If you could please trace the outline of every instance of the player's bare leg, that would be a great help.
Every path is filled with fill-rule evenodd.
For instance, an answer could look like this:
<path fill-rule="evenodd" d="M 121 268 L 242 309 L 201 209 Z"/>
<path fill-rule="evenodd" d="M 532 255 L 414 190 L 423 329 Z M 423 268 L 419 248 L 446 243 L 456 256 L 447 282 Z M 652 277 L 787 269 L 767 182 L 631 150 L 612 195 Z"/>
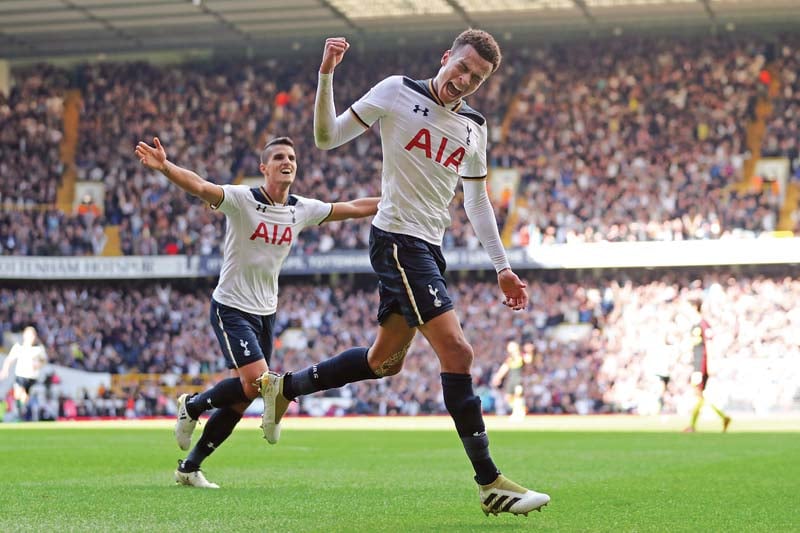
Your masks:
<path fill-rule="evenodd" d="M 291 401 L 297 397 L 367 379 L 376 379 L 396 374 L 400 371 L 408 348 L 417 330 L 408 327 L 401 315 L 391 314 L 379 328 L 376 340 L 370 348 L 352 348 L 343 352 L 332 358 L 299 371 L 286 374 L 282 376 L 272 373 L 266 373 L 260 377 L 261 394 L 265 405 L 262 424 L 265 439 L 271 444 L 276 444 L 280 437 L 280 422 Z"/>
<path fill-rule="evenodd" d="M 382 377 L 395 375 L 401 371 L 408 349 L 416 334 L 416 328 L 410 328 L 402 315 L 393 313 L 389 315 L 379 327 L 375 342 L 370 348 L 368 354 L 368 363 L 370 367 L 377 376 Z"/>
<path fill-rule="evenodd" d="M 539 510 L 551 500 L 548 495 L 530 490 L 501 475 L 490 456 L 488 438 L 483 420 L 480 399 L 474 394 L 470 372 L 473 356 L 473 349 L 466 340 L 455 312 L 451 310 L 437 316 L 419 328 L 439 357 L 442 370 L 442 384 L 445 404 L 455 423 L 456 429 L 476 473 L 475 480 L 479 486 L 479 497 L 484 514 L 510 513 L 527 515 L 530 511 Z"/>

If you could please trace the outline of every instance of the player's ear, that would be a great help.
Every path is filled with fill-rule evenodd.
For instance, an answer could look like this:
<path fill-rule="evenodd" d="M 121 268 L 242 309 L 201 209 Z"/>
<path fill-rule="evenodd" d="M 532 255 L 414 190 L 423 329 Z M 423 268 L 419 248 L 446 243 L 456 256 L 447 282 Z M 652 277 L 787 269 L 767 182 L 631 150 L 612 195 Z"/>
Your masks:
<path fill-rule="evenodd" d="M 265 174 L 267 170 L 267 168 L 265 164 L 264 163 L 260 163 L 258 168 L 262 174 Z"/>
<path fill-rule="evenodd" d="M 451 50 L 449 49 L 444 52 L 442 57 L 441 60 L 441 66 L 445 66 L 451 54 Z"/>

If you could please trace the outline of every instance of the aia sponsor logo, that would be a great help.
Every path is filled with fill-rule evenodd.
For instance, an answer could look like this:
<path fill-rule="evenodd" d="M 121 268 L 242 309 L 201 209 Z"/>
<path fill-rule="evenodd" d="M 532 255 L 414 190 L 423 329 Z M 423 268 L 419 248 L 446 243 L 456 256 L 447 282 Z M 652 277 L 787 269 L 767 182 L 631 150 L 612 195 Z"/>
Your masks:
<path fill-rule="evenodd" d="M 289 226 L 282 227 L 278 225 L 269 225 L 261 221 L 250 237 L 251 242 L 257 239 L 263 239 L 265 244 L 280 245 L 290 246 L 293 238 L 292 228 Z"/>
<path fill-rule="evenodd" d="M 426 128 L 422 128 L 405 147 L 406 151 L 421 150 L 427 159 L 433 159 L 438 163 L 447 168 L 450 168 L 458 174 L 460 165 L 465 155 L 465 149 L 454 142 L 450 145 L 456 148 L 448 150 L 448 145 L 450 141 L 447 137 L 443 137 L 439 140 L 434 158 L 432 139 L 430 131 Z"/>

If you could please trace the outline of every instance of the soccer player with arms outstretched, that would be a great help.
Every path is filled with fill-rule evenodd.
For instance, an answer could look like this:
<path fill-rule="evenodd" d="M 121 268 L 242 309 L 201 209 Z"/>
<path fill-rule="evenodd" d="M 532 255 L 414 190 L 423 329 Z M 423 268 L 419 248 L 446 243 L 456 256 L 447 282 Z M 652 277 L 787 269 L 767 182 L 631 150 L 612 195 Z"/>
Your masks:
<path fill-rule="evenodd" d="M 203 393 L 192 396 L 184 394 L 179 397 L 175 435 L 180 449 L 188 450 L 198 417 L 207 410 L 215 409 L 195 446 L 174 472 L 176 483 L 205 488 L 218 488 L 217 484 L 208 482 L 200 469 L 201 462 L 225 441 L 241 418 L 244 411 L 258 395 L 257 379 L 268 369 L 273 347 L 273 330 L 277 305 L 279 271 L 302 229 L 325 222 L 365 217 L 375 215 L 378 198 L 366 198 L 331 204 L 290 194 L 289 189 L 296 177 L 297 167 L 294 143 L 287 137 L 279 137 L 268 142 L 261 153 L 259 168 L 266 181 L 258 189 L 242 185 L 218 185 L 205 180 L 195 173 L 169 162 L 158 138 L 154 138 L 154 147 L 140 141 L 134 152 L 144 166 L 160 172 L 183 190 L 202 199 L 227 217 L 226 232 L 220 278 L 212 296 L 210 320 L 232 374 Z"/>
<path fill-rule="evenodd" d="M 500 474 L 491 457 L 479 397 L 474 394 L 470 372 L 474 352 L 463 333 L 443 276 L 446 267 L 441 247 L 444 232 L 450 223 L 448 206 L 462 177 L 467 215 L 495 267 L 504 304 L 514 310 L 524 310 L 528 302 L 526 286 L 510 268 L 486 190 L 486 158 L 487 120 L 462 100 L 478 89 L 498 67 L 502 56 L 493 36 L 481 30 L 467 30 L 456 38 L 450 50 L 443 53 L 440 71 L 433 79 L 417 80 L 395 75 L 380 82 L 344 113 L 336 117 L 332 85 L 333 71 L 350 47 L 344 38 L 327 38 L 319 76 L 314 122 L 316 146 L 328 150 L 347 143 L 379 121 L 383 152 L 382 194 L 370 236 L 370 260 L 379 280 L 378 331 L 373 346 L 353 348 L 304 370 L 280 376 L 269 373 L 261 377 L 261 392 L 265 402 L 263 427 L 266 439 L 273 444 L 279 439 L 279 423 L 291 398 L 367 379 L 377 379 L 399 373 L 407 351 L 417 330 L 423 333 L 440 360 L 444 401 L 475 472 L 483 512 L 524 514 L 548 504 L 550 497 L 524 488 Z"/>

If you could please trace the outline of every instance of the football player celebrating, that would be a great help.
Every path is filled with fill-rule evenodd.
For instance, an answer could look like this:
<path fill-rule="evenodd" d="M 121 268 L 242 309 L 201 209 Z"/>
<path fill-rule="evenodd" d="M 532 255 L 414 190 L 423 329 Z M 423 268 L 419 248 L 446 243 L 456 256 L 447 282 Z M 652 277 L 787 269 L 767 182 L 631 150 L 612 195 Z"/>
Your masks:
<path fill-rule="evenodd" d="M 210 321 L 233 376 L 221 381 L 205 392 L 192 396 L 184 394 L 179 397 L 175 435 L 180 449 L 188 450 L 198 417 L 207 410 L 215 409 L 195 446 L 174 472 L 176 483 L 195 487 L 218 488 L 217 484 L 208 482 L 200 469 L 201 462 L 225 441 L 241 418 L 244 411 L 258 395 L 257 379 L 268 370 L 273 348 L 273 329 L 277 307 L 279 272 L 302 228 L 327 222 L 375 215 L 378 198 L 366 198 L 331 204 L 291 194 L 289 190 L 296 177 L 297 165 L 293 141 L 287 137 L 279 137 L 268 142 L 261 153 L 259 168 L 266 181 L 257 189 L 243 185 L 217 185 L 167 160 L 166 153 L 158 138 L 154 138 L 154 147 L 140 141 L 134 151 L 144 166 L 160 172 L 183 190 L 203 200 L 227 216 L 222 266 L 218 283 L 212 295 Z"/>
<path fill-rule="evenodd" d="M 441 248 L 444 232 L 450 223 L 448 207 L 462 178 L 466 213 L 495 268 L 504 304 L 514 310 L 525 310 L 528 300 L 526 286 L 510 268 L 486 190 L 487 165 L 486 161 L 487 127 L 485 118 L 465 103 L 464 98 L 475 92 L 500 66 L 501 52 L 494 38 L 487 32 L 471 29 L 460 34 L 441 58 L 439 72 L 433 79 L 417 80 L 395 75 L 380 82 L 337 118 L 332 89 L 333 72 L 350 47 L 345 38 L 329 38 L 326 42 L 319 76 L 314 118 L 316 146 L 327 150 L 345 144 L 379 122 L 383 153 L 382 194 L 370 235 L 370 260 L 379 280 L 378 331 L 373 346 L 353 348 L 309 368 L 282 376 L 267 374 L 261 378 L 265 408 L 263 428 L 268 441 L 274 443 L 279 438 L 279 423 L 289 401 L 296 397 L 366 379 L 376 379 L 397 374 L 417 329 L 424 335 L 439 358 L 444 401 L 474 469 L 483 513 L 526 514 L 547 504 L 550 496 L 526 489 L 500 474 L 491 457 L 479 398 L 473 391 L 470 372 L 474 351 L 465 338 L 443 275 L 446 267 Z"/>

